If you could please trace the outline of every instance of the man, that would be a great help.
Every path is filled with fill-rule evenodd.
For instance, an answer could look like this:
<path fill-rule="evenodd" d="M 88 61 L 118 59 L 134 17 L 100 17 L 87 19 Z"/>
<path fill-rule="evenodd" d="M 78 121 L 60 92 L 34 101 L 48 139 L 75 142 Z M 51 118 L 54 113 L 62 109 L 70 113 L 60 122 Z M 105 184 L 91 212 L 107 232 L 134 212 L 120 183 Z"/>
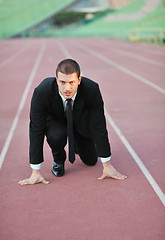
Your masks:
<path fill-rule="evenodd" d="M 43 144 L 45 135 L 50 148 L 51 148 L 54 161 L 52 168 L 52 173 L 58 177 L 65 175 L 65 167 L 66 153 L 64 149 L 67 143 L 67 134 L 69 137 L 69 147 L 72 152 L 68 159 L 73 163 L 74 161 L 74 151 L 78 153 L 83 163 L 90 166 L 95 165 L 99 156 L 103 165 L 103 174 L 99 179 L 110 177 L 117 179 L 124 179 L 127 177 L 121 174 L 114 169 L 110 162 L 111 154 L 105 120 L 102 96 L 101 95 L 98 84 L 91 80 L 80 76 L 80 68 L 77 62 L 71 59 L 65 59 L 58 64 L 56 71 L 56 78 L 47 78 L 40 83 L 38 87 L 35 88 L 31 102 L 30 119 L 30 161 L 32 172 L 30 178 L 20 181 L 19 184 L 23 185 L 39 183 L 50 183 L 42 177 L 40 171 L 40 166 L 43 161 Z M 72 140 L 68 131 L 70 131 L 73 135 Z M 68 116 L 72 116 L 70 121 Z"/>

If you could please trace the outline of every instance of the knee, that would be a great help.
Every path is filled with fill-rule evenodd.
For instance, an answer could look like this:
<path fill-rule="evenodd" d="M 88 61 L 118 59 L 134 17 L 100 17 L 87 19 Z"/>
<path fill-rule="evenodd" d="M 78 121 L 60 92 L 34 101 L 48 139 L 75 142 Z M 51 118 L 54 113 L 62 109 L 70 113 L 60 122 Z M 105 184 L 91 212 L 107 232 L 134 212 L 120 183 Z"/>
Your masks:
<path fill-rule="evenodd" d="M 61 148 L 65 147 L 65 146 L 67 142 L 67 137 L 63 136 L 58 136 L 58 137 L 54 135 L 51 135 L 47 136 L 47 141 L 50 147 L 53 148 Z"/>
<path fill-rule="evenodd" d="M 93 166 L 97 163 L 97 159 L 99 158 L 90 159 L 90 161 L 88 157 L 88 159 L 83 159 L 82 157 L 82 160 L 81 158 L 82 162 L 88 166 Z"/>

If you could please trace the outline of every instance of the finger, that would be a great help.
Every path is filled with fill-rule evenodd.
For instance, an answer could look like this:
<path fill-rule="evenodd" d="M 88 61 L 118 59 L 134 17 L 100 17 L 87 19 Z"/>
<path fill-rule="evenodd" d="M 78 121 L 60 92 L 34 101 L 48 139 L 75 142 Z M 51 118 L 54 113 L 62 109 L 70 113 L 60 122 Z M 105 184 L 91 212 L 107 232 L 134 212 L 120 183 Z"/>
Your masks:
<path fill-rule="evenodd" d="M 120 175 L 121 179 L 126 179 L 128 177 L 125 175 L 121 175 L 121 177 Z"/>
<path fill-rule="evenodd" d="M 125 175 L 121 175 L 120 178 L 121 179 L 123 180 L 127 178 L 127 176 Z"/>
<path fill-rule="evenodd" d="M 101 180 L 104 179 L 106 176 L 104 173 L 102 176 L 97 179 Z"/>
<path fill-rule="evenodd" d="M 43 178 L 40 182 L 45 184 L 49 184 L 49 181 L 48 181 Z"/>
<path fill-rule="evenodd" d="M 116 170 L 116 175 L 117 179 L 123 179 L 127 178 L 127 176 L 122 174 L 117 171 Z"/>
<path fill-rule="evenodd" d="M 19 185 L 24 185 L 33 184 L 29 182 L 29 179 L 25 179 L 18 182 Z"/>
<path fill-rule="evenodd" d="M 123 180 L 127 178 L 127 176 L 120 173 L 111 165 L 108 173 L 107 176 L 108 177 L 119 180 Z"/>
<path fill-rule="evenodd" d="M 31 185 L 39 183 L 49 184 L 50 183 L 43 178 L 39 180 L 35 182 L 34 182 L 30 179 L 21 180 L 18 184 L 23 186 L 24 185 Z"/>
<path fill-rule="evenodd" d="M 118 172 L 117 173 L 109 176 L 108 177 L 114 178 L 112 179 L 123 180 L 127 178 L 127 176 L 125 175 L 123 175 Z"/>

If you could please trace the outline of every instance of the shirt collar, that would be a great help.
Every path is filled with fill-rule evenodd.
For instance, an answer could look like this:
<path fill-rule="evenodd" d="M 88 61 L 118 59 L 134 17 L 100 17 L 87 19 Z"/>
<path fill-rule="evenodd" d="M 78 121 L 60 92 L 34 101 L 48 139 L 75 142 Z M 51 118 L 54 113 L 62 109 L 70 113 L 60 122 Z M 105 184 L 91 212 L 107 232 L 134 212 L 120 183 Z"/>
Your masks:
<path fill-rule="evenodd" d="M 60 93 L 60 92 L 59 90 L 59 95 L 60 95 L 64 103 L 67 99 Z M 74 102 L 77 94 L 77 91 L 71 99 L 72 99 Z"/>

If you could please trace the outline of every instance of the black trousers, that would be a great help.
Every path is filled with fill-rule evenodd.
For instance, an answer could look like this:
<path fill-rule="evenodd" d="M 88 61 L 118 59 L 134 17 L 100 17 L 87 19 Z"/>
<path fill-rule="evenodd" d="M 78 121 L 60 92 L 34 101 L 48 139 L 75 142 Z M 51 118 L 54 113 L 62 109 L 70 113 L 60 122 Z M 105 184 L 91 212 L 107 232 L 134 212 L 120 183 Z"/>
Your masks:
<path fill-rule="evenodd" d="M 53 157 L 55 162 L 59 164 L 64 163 L 66 159 L 66 154 L 65 149 L 64 149 L 67 143 L 67 125 L 54 119 L 52 119 L 47 121 L 47 129 L 46 133 L 47 141 L 52 151 Z M 74 128 L 74 140 L 76 147 L 76 148 L 81 159 L 85 164 L 91 166 L 96 164 L 98 158 L 94 141 L 90 138 L 86 138 L 81 135 Z"/>

